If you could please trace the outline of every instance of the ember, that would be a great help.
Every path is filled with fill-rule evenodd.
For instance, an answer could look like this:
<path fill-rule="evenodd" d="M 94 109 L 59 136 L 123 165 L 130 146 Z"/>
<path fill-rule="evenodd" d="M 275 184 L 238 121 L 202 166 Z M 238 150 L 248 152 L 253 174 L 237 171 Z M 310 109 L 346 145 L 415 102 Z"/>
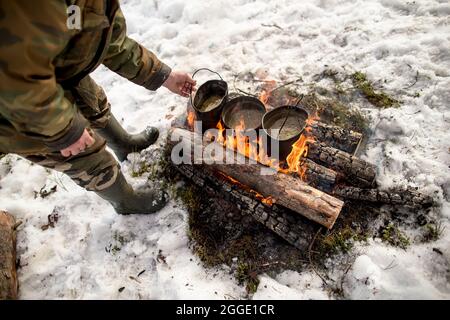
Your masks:
<path fill-rule="evenodd" d="M 247 186 L 243 185 L 242 183 L 235 179 L 225 174 L 226 173 L 219 172 L 219 175 L 225 179 L 245 190 L 246 190 L 251 193 L 260 201 L 265 204 L 269 206 L 273 206 L 274 200 L 271 196 L 265 197 L 263 195 L 252 189 Z"/>
<path fill-rule="evenodd" d="M 194 123 L 196 119 L 195 113 L 191 110 L 189 110 L 188 113 L 187 118 L 187 122 L 188 126 L 192 131 L 194 127 Z"/>

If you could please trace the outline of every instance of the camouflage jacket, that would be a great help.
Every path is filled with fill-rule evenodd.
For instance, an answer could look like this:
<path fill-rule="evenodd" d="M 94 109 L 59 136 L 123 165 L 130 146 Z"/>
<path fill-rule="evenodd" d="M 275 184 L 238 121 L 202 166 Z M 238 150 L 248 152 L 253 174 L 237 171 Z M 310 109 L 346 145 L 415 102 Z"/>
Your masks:
<path fill-rule="evenodd" d="M 52 149 L 57 150 L 63 149 L 78 140 L 87 124 L 77 107 L 64 96 L 64 91 L 77 83 L 101 64 L 129 80 L 150 90 L 155 90 L 162 85 L 170 73 L 170 68 L 162 62 L 152 53 L 127 36 L 125 20 L 117 0 L 0 0 L 0 137 L 11 136 L 11 132 L 18 133 L 39 140 Z M 68 21 L 72 5 L 79 6 L 81 29 L 75 29 Z M 0 144 L 0 152 L 8 152 L 8 148 Z"/>

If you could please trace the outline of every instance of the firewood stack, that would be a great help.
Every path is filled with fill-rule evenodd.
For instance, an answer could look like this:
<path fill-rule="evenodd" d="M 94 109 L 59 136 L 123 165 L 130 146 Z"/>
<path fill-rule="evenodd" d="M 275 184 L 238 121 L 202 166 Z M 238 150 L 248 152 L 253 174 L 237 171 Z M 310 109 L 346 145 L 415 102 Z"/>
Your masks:
<path fill-rule="evenodd" d="M 432 199 L 412 189 L 388 191 L 378 190 L 376 184 L 376 166 L 361 159 L 355 155 L 363 137 L 360 133 L 317 121 L 312 122 L 304 134 L 311 137 L 306 155 L 299 159 L 301 172 L 293 173 L 274 172 L 270 175 L 260 175 L 261 170 L 269 169 L 261 163 L 253 163 L 237 152 L 220 144 L 213 148 L 223 148 L 223 153 L 211 155 L 204 151 L 206 146 L 217 143 L 209 141 L 199 134 L 193 132 L 192 124 L 186 119 L 194 114 L 189 104 L 187 114 L 182 115 L 173 122 L 168 137 L 168 147 L 172 153 L 179 153 L 181 149 L 190 151 L 191 163 L 173 163 L 174 167 L 182 174 L 211 195 L 224 198 L 236 204 L 244 213 L 248 214 L 296 247 L 303 248 L 308 241 L 307 236 L 312 233 L 306 231 L 315 227 L 311 220 L 331 229 L 339 215 L 346 199 L 365 201 L 383 204 L 418 206 L 428 206 L 432 204 Z M 224 164 L 224 159 L 233 157 L 237 160 L 232 164 Z"/>

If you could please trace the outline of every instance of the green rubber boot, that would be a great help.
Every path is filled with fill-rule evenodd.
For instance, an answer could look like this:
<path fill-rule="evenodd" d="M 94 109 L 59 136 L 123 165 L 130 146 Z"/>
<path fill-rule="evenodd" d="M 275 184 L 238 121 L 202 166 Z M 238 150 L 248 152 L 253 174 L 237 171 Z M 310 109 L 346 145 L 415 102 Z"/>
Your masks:
<path fill-rule="evenodd" d="M 98 133 L 107 140 L 107 145 L 112 149 L 120 161 L 124 161 L 129 153 L 140 151 L 155 143 L 159 135 L 158 129 L 150 126 L 140 133 L 136 134 L 128 134 L 112 114 L 110 120 L 105 128 L 97 129 Z"/>
<path fill-rule="evenodd" d="M 130 184 L 129 185 L 122 173 L 120 171 L 117 178 L 113 185 L 106 189 L 101 191 L 95 191 L 102 198 L 110 202 L 118 214 L 126 215 L 133 214 L 149 214 L 154 213 L 162 209 L 168 203 L 168 196 L 166 192 L 159 190 L 134 191 Z"/>

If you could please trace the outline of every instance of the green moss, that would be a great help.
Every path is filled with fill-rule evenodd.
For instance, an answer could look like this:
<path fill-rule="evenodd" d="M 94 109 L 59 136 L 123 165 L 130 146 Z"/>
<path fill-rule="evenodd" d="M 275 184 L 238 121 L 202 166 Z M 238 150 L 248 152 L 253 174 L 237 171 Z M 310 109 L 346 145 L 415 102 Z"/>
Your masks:
<path fill-rule="evenodd" d="M 422 236 L 424 242 L 429 242 L 438 240 L 442 235 L 445 229 L 441 222 L 437 222 L 439 223 L 429 223 L 424 226 L 423 227 L 424 231 Z"/>
<path fill-rule="evenodd" d="M 122 247 L 129 241 L 126 237 L 120 234 L 116 231 L 113 235 L 112 239 L 113 239 L 109 244 L 109 245 L 105 247 L 106 252 L 113 254 L 111 255 L 116 255 L 117 253 L 121 251 Z"/>
<path fill-rule="evenodd" d="M 355 109 L 351 109 L 345 105 L 335 100 L 333 101 L 329 101 L 327 105 L 334 114 L 332 121 L 333 124 L 347 129 L 354 130 L 358 132 L 366 132 L 368 129 L 368 121 L 359 111 Z"/>
<path fill-rule="evenodd" d="M 374 88 L 370 81 L 368 81 L 366 75 L 359 70 L 351 75 L 352 81 L 355 87 L 358 88 L 371 104 L 379 108 L 383 108 L 398 107 L 400 106 L 400 102 L 383 92 L 375 92 Z"/>
<path fill-rule="evenodd" d="M 343 95 L 347 93 L 343 86 L 343 81 L 345 81 L 346 77 L 345 75 L 343 80 L 340 79 L 339 71 L 331 69 L 325 69 L 320 76 L 320 78 L 329 78 L 333 81 L 335 86 L 334 90 L 335 92 L 338 96 Z"/>
<path fill-rule="evenodd" d="M 137 169 L 134 165 L 133 168 L 133 169 L 131 173 L 131 176 L 135 178 L 138 177 L 142 176 L 148 170 L 149 166 L 147 164 L 143 163 L 141 163 Z"/>
<path fill-rule="evenodd" d="M 201 215 L 202 212 L 201 207 L 201 193 L 197 187 L 193 185 L 185 185 L 185 186 L 173 189 L 173 194 L 175 198 L 183 203 L 189 212 L 188 227 L 189 225 L 188 234 L 189 239 L 192 241 L 192 249 L 194 252 L 200 259 L 205 266 L 210 267 L 216 266 L 225 262 L 222 255 L 214 245 L 216 241 L 214 239 L 211 232 L 209 231 L 210 227 L 205 222 Z"/>
<path fill-rule="evenodd" d="M 191 239 L 195 241 L 192 247 L 194 252 L 200 259 L 205 266 L 209 267 L 213 267 L 221 264 L 223 261 L 220 256 L 217 255 L 217 251 L 208 244 L 209 240 L 204 238 L 202 234 L 195 230 L 193 232 L 191 228 L 190 233 Z"/>
<path fill-rule="evenodd" d="M 348 129 L 363 133 L 367 132 L 369 123 L 367 118 L 358 110 L 354 108 L 350 108 L 335 98 L 319 98 L 315 91 L 312 91 L 305 96 L 301 103 L 309 110 L 316 110 L 322 121 L 328 123 Z"/>
<path fill-rule="evenodd" d="M 410 244 L 410 239 L 393 224 L 389 222 L 389 224 L 381 229 L 381 240 L 393 246 L 399 247 L 406 250 L 407 248 Z"/>
<path fill-rule="evenodd" d="M 260 282 L 257 276 L 257 272 L 254 269 L 250 264 L 244 262 L 240 262 L 237 267 L 235 274 L 236 279 L 237 279 L 240 285 L 245 284 L 246 286 L 246 290 L 248 294 L 253 294 L 256 292 Z"/>
<path fill-rule="evenodd" d="M 249 235 L 243 235 L 243 236 L 231 241 L 229 247 L 225 249 L 224 253 L 227 257 L 228 263 L 231 263 L 231 259 L 235 257 L 242 261 L 245 261 L 249 259 L 254 259 L 257 257 L 257 253 L 255 247 L 254 239 Z"/>
<path fill-rule="evenodd" d="M 185 186 L 183 187 L 174 189 L 174 195 L 176 199 L 182 201 L 189 210 L 191 212 L 196 213 L 199 209 L 201 200 L 199 194 L 193 186 Z"/>
<path fill-rule="evenodd" d="M 341 252 L 346 253 L 350 251 L 353 246 L 355 241 L 365 241 L 367 237 L 360 235 L 348 226 L 338 229 L 322 238 L 319 245 L 319 251 L 322 255 L 333 254 Z"/>

